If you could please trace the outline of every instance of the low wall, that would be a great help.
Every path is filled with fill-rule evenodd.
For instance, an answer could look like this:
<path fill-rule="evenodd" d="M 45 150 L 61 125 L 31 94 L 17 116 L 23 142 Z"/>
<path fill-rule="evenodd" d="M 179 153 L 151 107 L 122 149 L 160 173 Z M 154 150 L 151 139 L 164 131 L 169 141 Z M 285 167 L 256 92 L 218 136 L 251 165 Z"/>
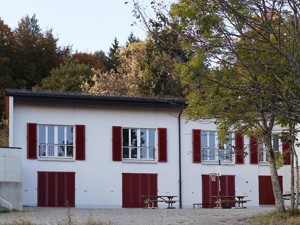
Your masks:
<path fill-rule="evenodd" d="M 21 170 L 21 148 L 0 147 L 0 196 L 7 201 L 12 204 L 13 209 L 22 210 L 22 203 L 23 205 L 22 197 L 22 193 Z"/>
<path fill-rule="evenodd" d="M 7 201 L 12 204 L 12 208 L 15 209 L 22 211 L 22 183 L 20 182 L 6 182 L 0 181 L 0 197 L 1 197 Z"/>

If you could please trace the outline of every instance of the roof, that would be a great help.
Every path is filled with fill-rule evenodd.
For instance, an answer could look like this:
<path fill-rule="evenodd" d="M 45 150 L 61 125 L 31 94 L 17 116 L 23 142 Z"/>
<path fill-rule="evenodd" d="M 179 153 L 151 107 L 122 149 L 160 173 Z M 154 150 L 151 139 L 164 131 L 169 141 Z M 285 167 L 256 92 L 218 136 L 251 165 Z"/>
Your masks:
<path fill-rule="evenodd" d="M 51 103 L 76 104 L 91 105 L 100 105 L 119 106 L 142 107 L 148 107 L 171 108 L 176 108 L 181 109 L 185 107 L 185 98 L 167 97 L 153 97 L 131 96 L 125 96 L 103 95 L 87 93 L 77 92 L 71 92 L 49 91 L 41 91 L 21 89 L 6 89 L 5 94 L 7 96 L 13 96 L 15 102 L 28 102 Z"/>

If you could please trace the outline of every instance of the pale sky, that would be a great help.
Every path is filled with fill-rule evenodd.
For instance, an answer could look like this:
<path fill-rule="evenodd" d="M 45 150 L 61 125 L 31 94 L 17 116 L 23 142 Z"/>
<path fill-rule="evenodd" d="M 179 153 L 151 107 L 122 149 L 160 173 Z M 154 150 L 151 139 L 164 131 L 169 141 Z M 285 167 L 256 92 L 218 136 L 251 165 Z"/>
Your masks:
<path fill-rule="evenodd" d="M 137 37 L 144 41 L 146 34 L 145 30 L 141 24 L 133 26 L 130 26 L 135 20 L 132 14 L 132 4 L 124 4 L 125 0 L 0 0 L 0 16 L 5 23 L 13 30 L 17 27 L 20 20 L 27 15 L 31 17 L 35 14 L 39 25 L 42 30 L 52 29 L 53 36 L 59 39 L 58 46 L 64 46 L 71 45 L 73 50 L 76 51 L 91 53 L 101 50 L 107 52 L 111 46 L 115 37 L 119 40 L 119 45 L 124 46 L 131 32 Z M 148 4 L 150 1 L 143 0 L 144 4 Z"/>

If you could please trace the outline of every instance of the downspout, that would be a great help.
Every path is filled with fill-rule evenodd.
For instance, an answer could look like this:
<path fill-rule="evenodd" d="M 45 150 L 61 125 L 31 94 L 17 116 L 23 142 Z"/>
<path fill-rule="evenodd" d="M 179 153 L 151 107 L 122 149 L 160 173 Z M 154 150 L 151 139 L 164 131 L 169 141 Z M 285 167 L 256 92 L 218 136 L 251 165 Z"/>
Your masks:
<path fill-rule="evenodd" d="M 178 116 L 178 133 L 179 149 L 179 208 L 182 209 L 182 177 L 181 179 L 182 173 L 182 167 L 181 163 L 182 165 L 181 158 L 181 117 L 183 110 L 181 110 Z"/>

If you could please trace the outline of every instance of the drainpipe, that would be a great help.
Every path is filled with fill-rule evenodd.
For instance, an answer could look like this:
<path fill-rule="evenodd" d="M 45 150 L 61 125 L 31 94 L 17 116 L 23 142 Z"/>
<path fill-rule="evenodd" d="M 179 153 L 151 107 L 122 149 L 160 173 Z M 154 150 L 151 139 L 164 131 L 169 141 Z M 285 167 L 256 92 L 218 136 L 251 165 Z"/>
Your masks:
<path fill-rule="evenodd" d="M 178 133 L 179 149 L 179 208 L 182 209 L 182 181 L 181 179 L 182 171 L 181 152 L 181 115 L 183 111 L 181 111 L 178 116 Z"/>

